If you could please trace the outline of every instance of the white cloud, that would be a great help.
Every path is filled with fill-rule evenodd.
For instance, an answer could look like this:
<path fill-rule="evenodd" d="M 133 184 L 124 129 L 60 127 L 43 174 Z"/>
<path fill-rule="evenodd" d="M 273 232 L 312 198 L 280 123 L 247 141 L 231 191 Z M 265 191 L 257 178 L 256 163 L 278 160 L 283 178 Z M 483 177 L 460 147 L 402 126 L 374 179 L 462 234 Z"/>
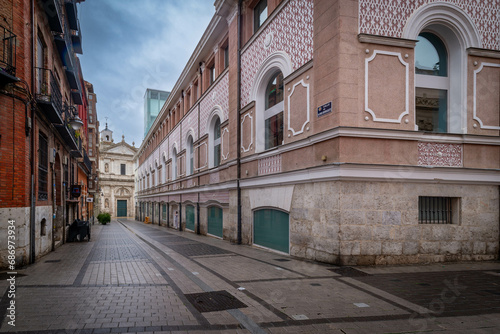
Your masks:
<path fill-rule="evenodd" d="M 143 139 L 143 99 L 146 88 L 170 90 L 177 80 L 214 13 L 213 0 L 186 0 L 182 1 L 164 0 L 121 0 L 84 1 L 79 7 L 81 25 L 83 33 L 83 42 L 84 56 L 81 55 L 84 79 L 92 83 L 97 96 L 97 109 L 102 128 L 104 128 L 104 116 L 108 117 L 109 128 L 114 131 L 115 140 L 120 140 L 123 132 L 128 143 L 135 141 L 137 147 Z"/>

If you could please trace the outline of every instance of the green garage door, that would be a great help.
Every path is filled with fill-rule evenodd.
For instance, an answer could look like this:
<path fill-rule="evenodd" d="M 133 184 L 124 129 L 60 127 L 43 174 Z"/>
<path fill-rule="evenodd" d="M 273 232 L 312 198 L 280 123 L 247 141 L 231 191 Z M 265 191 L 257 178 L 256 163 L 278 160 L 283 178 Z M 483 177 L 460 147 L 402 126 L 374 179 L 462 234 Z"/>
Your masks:
<path fill-rule="evenodd" d="M 186 229 L 188 229 L 194 231 L 195 227 L 195 210 L 194 206 L 191 205 L 187 205 L 186 208 Z"/>
<path fill-rule="evenodd" d="M 289 253 L 289 214 L 281 211 L 270 209 L 262 209 L 254 212 L 254 244 L 286 253 Z"/>
<path fill-rule="evenodd" d="M 209 207 L 208 210 L 208 233 L 212 235 L 217 236 L 222 238 L 223 236 L 223 212 L 221 208 L 215 207 Z"/>
<path fill-rule="evenodd" d="M 126 217 L 127 215 L 127 200 L 117 200 L 117 217 Z"/>

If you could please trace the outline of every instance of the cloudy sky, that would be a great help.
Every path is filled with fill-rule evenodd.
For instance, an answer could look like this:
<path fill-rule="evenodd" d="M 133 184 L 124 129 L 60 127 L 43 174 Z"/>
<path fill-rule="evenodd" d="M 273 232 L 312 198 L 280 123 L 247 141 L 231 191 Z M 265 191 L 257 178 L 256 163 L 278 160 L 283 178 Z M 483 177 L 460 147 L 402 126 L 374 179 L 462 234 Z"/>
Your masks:
<path fill-rule="evenodd" d="M 97 110 L 101 131 L 108 116 L 108 126 L 112 130 L 115 141 L 121 140 L 121 135 L 125 134 L 125 139 L 130 145 L 134 140 L 136 148 L 140 146 L 144 133 L 143 116 L 144 104 L 143 99 L 146 88 L 151 88 L 170 91 L 174 85 L 211 19 L 214 14 L 214 0 L 87 0 L 78 5 L 80 24 L 82 33 L 83 55 L 78 55 L 81 61 L 84 79 L 94 85 L 94 90 L 97 95 Z"/>

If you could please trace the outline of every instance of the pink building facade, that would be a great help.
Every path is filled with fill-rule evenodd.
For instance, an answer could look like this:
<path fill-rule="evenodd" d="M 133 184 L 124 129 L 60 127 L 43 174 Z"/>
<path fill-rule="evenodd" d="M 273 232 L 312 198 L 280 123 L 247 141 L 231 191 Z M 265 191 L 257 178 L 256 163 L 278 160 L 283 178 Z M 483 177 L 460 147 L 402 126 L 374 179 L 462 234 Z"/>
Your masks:
<path fill-rule="evenodd" d="M 500 0 L 480 1 L 473 6 L 463 1 L 429 1 L 395 2 L 391 1 L 273 0 L 249 1 L 219 0 L 214 3 L 216 13 L 136 155 L 136 218 L 142 221 L 147 217 L 154 223 L 264 248 L 298 257 L 338 264 L 386 264 L 498 259 L 499 250 L 500 118 Z"/>

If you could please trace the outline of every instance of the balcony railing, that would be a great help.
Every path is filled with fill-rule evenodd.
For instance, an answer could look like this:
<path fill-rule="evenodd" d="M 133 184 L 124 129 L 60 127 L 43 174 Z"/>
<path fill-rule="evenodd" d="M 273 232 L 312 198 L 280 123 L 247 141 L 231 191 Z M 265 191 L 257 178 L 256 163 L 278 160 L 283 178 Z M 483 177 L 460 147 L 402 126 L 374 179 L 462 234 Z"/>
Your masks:
<path fill-rule="evenodd" d="M 17 81 L 17 78 L 15 77 L 16 71 L 16 36 L 9 30 L 2 26 L 0 26 L 0 37 L 2 41 L 0 45 L 0 73 L 1 79 L 3 83 L 7 83 Z"/>
<path fill-rule="evenodd" d="M 63 110 L 62 103 L 62 96 L 61 91 L 53 73 L 50 69 L 36 67 L 35 69 L 36 75 L 36 80 L 35 95 L 37 102 L 45 112 L 50 121 L 55 124 L 62 124 L 62 114 Z"/>
<path fill-rule="evenodd" d="M 93 173 L 92 172 L 92 164 L 89 158 L 85 149 L 83 151 L 83 163 L 87 169 L 89 174 Z"/>
<path fill-rule="evenodd" d="M 62 23 L 62 6 L 60 0 L 42 0 L 42 4 L 48 20 L 51 31 L 61 33 L 63 32 Z"/>

